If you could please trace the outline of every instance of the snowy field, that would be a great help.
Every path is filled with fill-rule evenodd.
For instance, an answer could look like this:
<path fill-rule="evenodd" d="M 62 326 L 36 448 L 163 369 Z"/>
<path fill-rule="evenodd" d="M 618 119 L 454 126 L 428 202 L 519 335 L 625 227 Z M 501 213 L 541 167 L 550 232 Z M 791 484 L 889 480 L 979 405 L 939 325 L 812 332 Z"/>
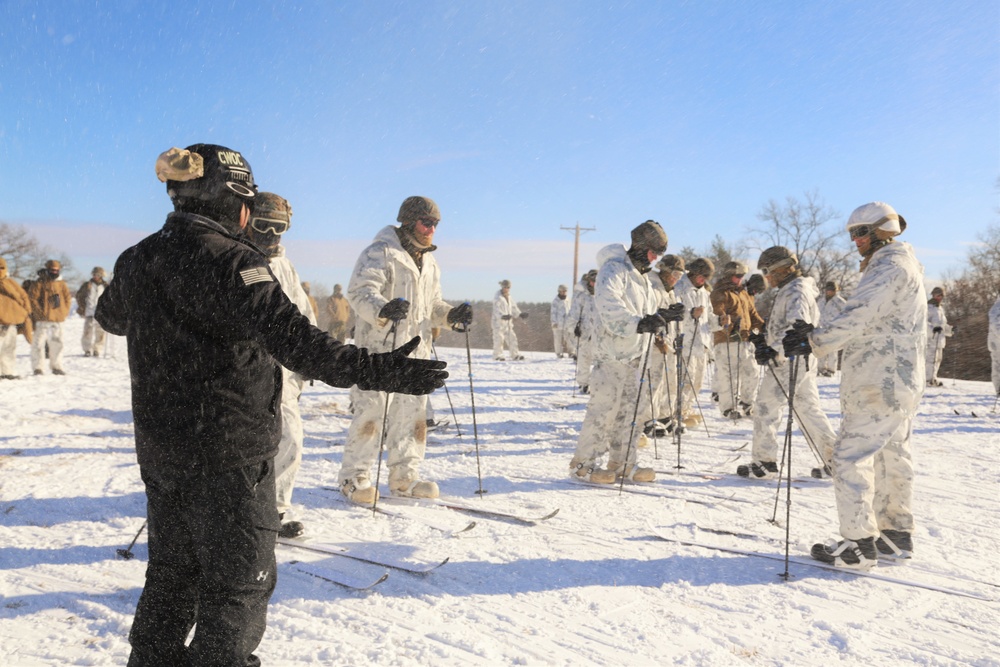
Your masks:
<path fill-rule="evenodd" d="M 431 433 L 424 470 L 447 493 L 484 506 L 537 518 L 558 508 L 556 517 L 534 525 L 483 518 L 437 508 L 397 508 L 409 517 L 389 517 L 347 505 L 332 491 L 349 422 L 346 391 L 316 385 L 302 397 L 307 446 L 294 500 L 310 540 L 349 546 L 352 553 L 421 563 L 451 559 L 425 576 L 390 569 L 388 579 L 368 591 L 350 590 L 307 574 L 297 561 L 374 580 L 384 568 L 279 545 L 279 580 L 259 654 L 266 665 L 645 665 L 674 663 L 692 665 L 1000 665 L 1000 501 L 1000 426 L 988 383 L 949 380 L 926 394 L 914 429 L 916 557 L 908 566 L 881 565 L 874 573 L 908 584 L 791 564 L 789 581 L 780 578 L 785 563 L 661 540 L 652 529 L 678 539 L 784 556 L 785 529 L 768 521 L 775 515 L 784 524 L 785 501 L 776 504 L 775 483 L 741 480 L 731 473 L 749 457 L 750 423 L 725 423 L 701 392 L 708 427 L 685 435 L 681 451 L 682 474 L 676 474 L 677 448 L 663 440 L 640 452 L 640 461 L 661 471 L 656 482 L 630 493 L 569 483 L 567 470 L 586 405 L 572 393 L 573 362 L 537 352 L 519 363 L 494 363 L 488 350 L 472 351 L 483 496 L 479 498 L 465 349 L 439 349 L 453 373 L 448 385 L 461 428 Z M 115 558 L 143 524 L 145 500 L 133 449 L 128 376 L 123 341 L 116 340 L 115 358 L 83 358 L 78 351 L 82 319 L 74 317 L 66 326 L 66 377 L 45 376 L 0 382 L 0 665 L 123 665 L 130 650 L 126 638 L 146 567 L 145 534 L 138 541 L 133 561 Z M 807 478 L 815 461 L 798 432 L 794 435 L 791 552 L 803 556 L 812 543 L 836 536 L 831 483 Z M 837 378 L 820 379 L 824 406 L 835 422 L 839 420 Z M 444 391 L 433 395 L 438 418 L 452 418 Z M 30 374 L 27 345 L 20 339 L 17 371 Z M 457 535 L 450 534 L 475 520 L 476 527 Z"/>

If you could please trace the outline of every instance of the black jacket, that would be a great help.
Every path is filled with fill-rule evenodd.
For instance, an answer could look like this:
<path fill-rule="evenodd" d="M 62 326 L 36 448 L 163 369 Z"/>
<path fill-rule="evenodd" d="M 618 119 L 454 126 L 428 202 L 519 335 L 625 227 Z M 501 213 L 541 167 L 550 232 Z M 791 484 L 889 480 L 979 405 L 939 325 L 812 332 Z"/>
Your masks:
<path fill-rule="evenodd" d="M 122 253 L 116 263 L 113 279 L 98 304 L 96 319 L 108 333 L 127 336 L 137 454 L 140 465 L 178 465 L 225 469 L 262 461 L 275 455 L 280 434 L 281 365 L 306 377 L 315 378 L 337 387 L 363 386 L 370 358 L 366 351 L 339 343 L 315 326 L 288 300 L 268 266 L 267 258 L 249 244 L 230 235 L 220 224 L 199 215 L 172 213 L 161 230 Z"/>

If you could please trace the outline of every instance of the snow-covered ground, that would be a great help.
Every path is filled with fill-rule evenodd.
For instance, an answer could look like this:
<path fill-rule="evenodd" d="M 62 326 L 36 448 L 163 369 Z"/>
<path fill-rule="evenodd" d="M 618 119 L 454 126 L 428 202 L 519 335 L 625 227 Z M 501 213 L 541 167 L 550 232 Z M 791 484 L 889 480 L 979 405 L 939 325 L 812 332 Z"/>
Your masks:
<path fill-rule="evenodd" d="M 1000 570 L 1000 416 L 993 414 L 989 384 L 947 380 L 944 387 L 927 391 L 915 428 L 917 552 L 912 564 L 877 568 L 881 575 L 969 593 L 971 597 L 792 564 L 790 581 L 781 579 L 784 563 L 659 540 L 649 526 L 678 538 L 783 555 L 785 529 L 768 521 L 775 515 L 784 523 L 785 500 L 776 501 L 774 482 L 749 482 L 731 474 L 748 456 L 749 422 L 725 423 L 701 393 L 709 429 L 688 433 L 682 442 L 683 475 L 673 474 L 678 452 L 671 441 L 641 451 L 641 461 L 663 472 L 642 494 L 571 484 L 566 474 L 586 405 L 572 393 L 573 362 L 538 353 L 519 363 L 495 363 L 486 349 L 472 351 L 483 499 L 473 494 L 478 485 L 465 349 L 438 349 L 451 366 L 450 393 L 462 429 L 431 433 L 424 470 L 447 493 L 490 507 L 538 516 L 558 508 L 558 516 L 535 526 L 472 517 L 442 509 L 414 509 L 421 519 L 386 517 L 346 505 L 332 491 L 348 425 L 346 391 L 318 385 L 307 389 L 301 405 L 308 437 L 295 500 L 311 540 L 337 543 L 372 556 L 451 561 L 423 577 L 392 569 L 386 581 L 368 592 L 351 591 L 306 574 L 292 563 L 297 560 L 342 570 L 351 561 L 279 546 L 279 580 L 259 654 L 266 665 L 361 665 L 775 664 L 792 665 L 1000 664 Z M 0 665 L 122 665 L 128 656 L 127 635 L 145 569 L 145 535 L 138 540 L 133 561 L 115 558 L 144 522 L 144 494 L 133 452 L 128 374 L 123 341 L 116 340 L 115 358 L 83 358 L 79 352 L 80 318 L 66 326 L 66 377 L 44 375 L 0 384 Z M 801 479 L 815 463 L 801 436 L 794 435 L 791 552 L 803 556 L 811 544 L 836 535 L 831 483 Z M 824 407 L 838 421 L 837 378 L 820 380 Z M 430 523 L 458 528 L 475 519 L 476 528 L 453 537 Z M 433 396 L 438 418 L 451 417 L 446 395 Z M 30 373 L 24 339 L 19 342 L 19 373 Z M 350 566 L 369 578 L 382 569 L 371 565 Z M 749 536 L 718 534 L 705 529 L 732 530 Z"/>

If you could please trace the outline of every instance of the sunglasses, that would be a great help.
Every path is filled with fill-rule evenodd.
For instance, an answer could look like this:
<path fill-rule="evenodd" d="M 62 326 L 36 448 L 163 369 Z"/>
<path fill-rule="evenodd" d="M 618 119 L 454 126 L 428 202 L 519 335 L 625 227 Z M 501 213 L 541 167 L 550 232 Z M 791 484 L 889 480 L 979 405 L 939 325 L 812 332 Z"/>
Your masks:
<path fill-rule="evenodd" d="M 851 227 L 850 231 L 852 240 L 862 236 L 868 236 L 872 230 L 871 226 L 867 225 L 860 225 L 857 227 Z"/>
<path fill-rule="evenodd" d="M 417 223 L 428 229 L 435 229 L 440 222 L 439 220 L 421 219 L 417 219 Z"/>
<path fill-rule="evenodd" d="M 286 232 L 289 227 L 289 222 L 280 220 L 260 217 L 254 217 L 251 221 L 250 225 L 253 230 L 262 234 L 271 233 L 279 236 Z"/>

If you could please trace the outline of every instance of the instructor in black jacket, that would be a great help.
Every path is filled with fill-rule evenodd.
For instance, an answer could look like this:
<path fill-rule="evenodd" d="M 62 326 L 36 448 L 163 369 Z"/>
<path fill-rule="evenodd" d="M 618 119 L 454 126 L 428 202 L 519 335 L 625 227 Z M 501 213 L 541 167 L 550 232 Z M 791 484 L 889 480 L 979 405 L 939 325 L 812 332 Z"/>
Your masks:
<path fill-rule="evenodd" d="M 279 524 L 276 507 L 273 462 L 280 435 L 281 366 L 335 386 L 426 395 L 443 384 L 445 363 L 407 358 L 419 337 L 390 353 L 376 354 L 338 342 L 311 324 L 285 296 L 264 255 L 242 238 L 257 190 L 249 164 L 239 152 L 218 145 L 198 144 L 162 153 L 155 168 L 175 207 L 162 229 L 125 251 L 116 262 L 114 277 L 100 301 L 95 318 L 108 333 L 127 336 L 137 456 L 148 499 L 149 565 L 129 638 L 133 648 L 128 665 L 260 665 L 253 653 L 264 634 L 267 604 L 276 584 L 275 539 Z M 196 630 L 189 647 L 184 642 L 195 623 Z"/>

